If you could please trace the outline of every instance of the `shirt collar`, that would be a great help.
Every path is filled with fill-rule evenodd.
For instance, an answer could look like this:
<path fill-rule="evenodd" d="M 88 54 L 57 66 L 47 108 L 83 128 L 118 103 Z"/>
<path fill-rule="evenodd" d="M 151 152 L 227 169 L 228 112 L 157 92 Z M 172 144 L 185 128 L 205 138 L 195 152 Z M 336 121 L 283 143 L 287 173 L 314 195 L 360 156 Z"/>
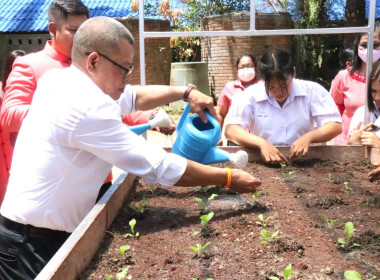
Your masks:
<path fill-rule="evenodd" d="M 71 58 L 70 58 L 65 55 L 61 53 L 60 53 L 54 49 L 51 45 L 52 41 L 50 40 L 48 41 L 47 41 L 45 46 L 44 51 L 47 55 L 51 57 L 55 60 L 57 60 L 61 62 L 71 64 Z"/>

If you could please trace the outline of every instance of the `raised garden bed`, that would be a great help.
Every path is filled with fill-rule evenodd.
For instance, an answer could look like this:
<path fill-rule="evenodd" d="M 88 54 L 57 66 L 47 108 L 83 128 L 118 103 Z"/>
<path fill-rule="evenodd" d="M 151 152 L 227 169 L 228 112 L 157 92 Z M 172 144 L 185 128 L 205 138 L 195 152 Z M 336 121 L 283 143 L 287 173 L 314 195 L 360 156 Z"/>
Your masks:
<path fill-rule="evenodd" d="M 258 163 L 250 163 L 246 169 L 264 182 L 257 201 L 249 194 L 240 195 L 217 187 L 195 188 L 181 187 L 165 188 L 158 185 L 148 187 L 143 180 L 136 181 L 131 192 L 115 220 L 107 232 L 97 252 L 87 269 L 80 275 L 79 279 L 105 279 L 105 273 L 114 276 L 124 268 L 128 268 L 128 274 L 134 279 L 268 279 L 271 275 L 283 279 L 282 272 L 289 263 L 294 271 L 290 279 L 344 279 L 343 274 L 345 270 L 356 270 L 368 279 L 373 276 L 380 277 L 380 182 L 368 182 L 367 173 L 374 168 L 364 157 L 364 149 L 360 147 L 340 147 L 322 146 L 312 148 L 307 159 L 298 161 L 284 168 Z M 200 217 L 205 211 L 195 198 L 205 201 L 214 193 L 218 195 L 209 205 L 209 211 L 215 212 L 206 229 L 202 229 Z M 348 239 L 344 228 L 347 222 L 352 222 L 355 230 L 349 244 L 344 247 L 338 245 L 338 238 Z M 279 234 L 265 245 L 260 244 L 263 240 L 260 233 L 263 228 L 271 235 L 279 229 Z M 212 242 L 199 258 L 188 246 L 203 245 Z M 138 221 L 134 229 L 141 235 L 137 238 L 124 236 L 131 232 L 129 222 L 133 217 Z M 259 214 L 270 218 L 265 228 L 257 224 Z M 123 258 L 119 253 L 119 248 L 127 243 L 130 247 Z M 257 152 L 250 151 L 250 162 L 259 159 Z M 131 202 L 143 209 L 143 214 L 130 208 Z M 93 248 L 99 243 L 88 240 Z M 361 247 L 351 247 L 353 243 L 358 243 Z M 145 205 L 141 205 L 144 199 L 149 199 Z M 225 167 L 230 164 L 218 164 Z"/>

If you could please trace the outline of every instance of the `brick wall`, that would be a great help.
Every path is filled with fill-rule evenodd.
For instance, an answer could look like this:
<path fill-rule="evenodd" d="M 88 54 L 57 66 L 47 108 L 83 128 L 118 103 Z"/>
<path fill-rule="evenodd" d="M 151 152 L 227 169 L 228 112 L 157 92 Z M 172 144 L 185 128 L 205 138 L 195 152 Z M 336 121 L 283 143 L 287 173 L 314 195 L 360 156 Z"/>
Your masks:
<path fill-rule="evenodd" d="M 150 38 L 145 41 L 146 65 L 146 84 L 159 84 L 170 85 L 170 80 L 171 50 L 169 43 L 169 38 Z M 0 36 L 0 72 L 2 78 L 2 69 L 7 55 L 10 52 L 17 49 L 22 49 L 28 53 L 38 51 L 44 48 L 46 41 L 51 38 L 48 33 L 37 34 L 35 33 L 22 34 L 10 33 L 2 33 Z M 133 84 L 140 84 L 139 47 L 139 33 L 138 18 L 126 18 L 118 18 L 131 32 L 135 40 L 135 49 L 134 64 L 135 70 L 131 73 L 130 82 Z M 170 25 L 169 21 L 155 20 L 145 19 L 145 31 L 166 31 L 170 30 Z"/>
<path fill-rule="evenodd" d="M 241 55 L 246 53 L 250 53 L 254 55 L 259 62 L 262 54 L 271 49 L 280 48 L 291 52 L 293 36 L 279 35 L 275 36 L 255 36 L 233 37 L 219 36 L 221 37 L 204 37 L 201 42 L 202 50 L 202 61 L 208 62 L 210 90 L 214 90 L 216 95 L 219 95 L 226 82 L 237 79 L 237 70 L 235 64 L 237 58 Z M 205 18 L 202 22 L 202 30 L 212 31 L 229 30 L 249 30 L 250 16 L 248 13 L 237 13 L 237 14 L 214 16 Z M 262 14 L 256 13 L 256 30 L 288 29 L 293 28 L 291 20 L 288 14 Z"/>

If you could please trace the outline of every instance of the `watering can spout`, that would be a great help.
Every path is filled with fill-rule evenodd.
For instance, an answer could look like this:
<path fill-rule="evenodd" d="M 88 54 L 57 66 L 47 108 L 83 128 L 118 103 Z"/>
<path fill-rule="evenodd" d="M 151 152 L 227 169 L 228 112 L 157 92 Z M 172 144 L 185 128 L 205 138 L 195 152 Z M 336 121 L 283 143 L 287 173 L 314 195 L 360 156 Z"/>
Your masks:
<path fill-rule="evenodd" d="M 138 135 L 140 135 L 149 129 L 152 129 L 158 127 L 165 127 L 169 128 L 171 124 L 170 122 L 170 118 L 169 117 L 164 110 L 161 109 L 154 115 L 153 119 L 149 120 L 148 123 L 129 127 L 129 129 L 133 132 Z"/>
<path fill-rule="evenodd" d="M 202 162 L 204 164 L 209 164 L 223 162 L 229 161 L 234 164 L 234 166 L 241 169 L 245 168 L 248 162 L 248 154 L 244 151 L 241 150 L 235 153 L 230 153 L 220 148 L 216 147 L 212 147 L 206 154 Z"/>

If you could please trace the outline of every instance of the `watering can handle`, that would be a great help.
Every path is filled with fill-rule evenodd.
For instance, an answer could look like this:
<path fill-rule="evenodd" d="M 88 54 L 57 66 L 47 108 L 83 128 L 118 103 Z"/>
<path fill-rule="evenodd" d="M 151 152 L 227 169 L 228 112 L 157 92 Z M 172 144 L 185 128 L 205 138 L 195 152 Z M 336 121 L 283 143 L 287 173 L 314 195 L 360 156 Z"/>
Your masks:
<path fill-rule="evenodd" d="M 178 133 L 181 129 L 186 118 L 190 111 L 190 106 L 188 103 L 185 108 L 177 125 L 177 131 Z M 209 122 L 215 127 L 220 126 L 219 122 L 211 115 L 207 109 L 205 110 L 204 111 L 206 116 Z"/>
<path fill-rule="evenodd" d="M 185 120 L 187 116 L 190 111 L 190 106 L 188 103 L 185 107 L 185 108 L 177 125 L 177 132 L 179 132 L 180 131 Z"/>

